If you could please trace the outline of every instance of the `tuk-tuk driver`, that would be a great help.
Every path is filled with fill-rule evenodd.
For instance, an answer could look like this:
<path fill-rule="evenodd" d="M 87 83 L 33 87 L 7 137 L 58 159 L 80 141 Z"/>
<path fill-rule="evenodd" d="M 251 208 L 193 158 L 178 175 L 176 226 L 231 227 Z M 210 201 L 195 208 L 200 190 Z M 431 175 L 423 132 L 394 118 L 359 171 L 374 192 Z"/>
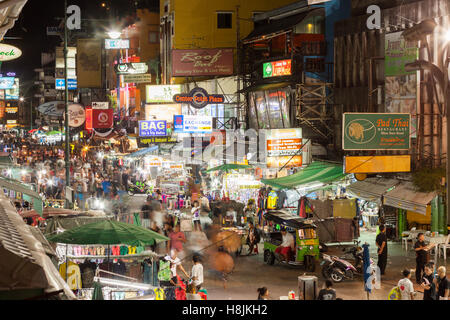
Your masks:
<path fill-rule="evenodd" d="M 282 227 L 281 233 L 282 235 L 282 243 L 275 251 L 275 253 L 281 254 L 287 263 L 289 260 L 291 253 L 295 251 L 295 241 L 294 237 L 291 233 L 287 232 L 285 227 Z"/>

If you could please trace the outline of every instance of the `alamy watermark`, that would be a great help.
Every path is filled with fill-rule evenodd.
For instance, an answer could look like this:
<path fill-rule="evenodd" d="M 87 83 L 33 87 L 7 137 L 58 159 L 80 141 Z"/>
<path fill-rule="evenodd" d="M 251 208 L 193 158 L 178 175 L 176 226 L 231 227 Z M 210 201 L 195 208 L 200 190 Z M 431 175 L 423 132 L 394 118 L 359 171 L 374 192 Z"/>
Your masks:
<path fill-rule="evenodd" d="M 366 25 L 369 30 L 380 29 L 381 29 L 381 8 L 377 5 L 370 5 L 367 9 L 366 13 L 370 15 L 366 21 Z"/>

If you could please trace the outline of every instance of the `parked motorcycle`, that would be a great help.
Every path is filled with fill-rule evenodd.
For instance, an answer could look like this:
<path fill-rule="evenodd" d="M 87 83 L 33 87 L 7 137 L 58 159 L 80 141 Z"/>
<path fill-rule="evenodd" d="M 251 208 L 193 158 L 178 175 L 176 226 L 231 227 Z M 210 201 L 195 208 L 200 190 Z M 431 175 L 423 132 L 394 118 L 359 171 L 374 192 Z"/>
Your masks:
<path fill-rule="evenodd" d="M 345 254 L 351 254 L 355 260 L 354 264 L 351 263 L 344 258 L 325 254 L 322 254 L 323 261 L 321 262 L 322 268 L 322 274 L 326 279 L 330 279 L 334 282 L 339 283 L 346 279 L 349 280 L 353 280 L 355 276 L 361 276 L 363 273 L 363 249 L 359 245 L 358 241 L 355 246 L 349 249 L 344 249 Z M 372 259 L 369 260 L 371 265 L 374 263 Z"/>

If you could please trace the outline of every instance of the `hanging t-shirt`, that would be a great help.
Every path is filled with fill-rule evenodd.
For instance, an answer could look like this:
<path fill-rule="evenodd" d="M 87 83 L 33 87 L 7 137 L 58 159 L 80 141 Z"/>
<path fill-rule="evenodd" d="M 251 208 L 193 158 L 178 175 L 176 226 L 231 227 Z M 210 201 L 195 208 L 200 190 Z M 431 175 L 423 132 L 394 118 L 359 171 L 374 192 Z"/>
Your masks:
<path fill-rule="evenodd" d="M 71 261 L 69 261 L 67 271 L 67 283 L 71 290 L 75 290 L 83 288 L 82 287 L 82 283 L 80 270 L 79 266 Z M 65 281 L 66 279 L 66 263 L 62 263 L 59 268 L 59 272 L 61 276 Z"/>
<path fill-rule="evenodd" d="M 168 261 L 160 260 L 160 263 L 158 275 L 158 279 L 161 281 L 170 281 L 171 277 L 171 275 L 170 262 Z"/>
<path fill-rule="evenodd" d="M 276 209 L 282 209 L 287 198 L 286 192 L 283 190 L 281 190 L 277 192 L 278 198 L 276 206 Z"/>
<path fill-rule="evenodd" d="M 277 205 L 278 196 L 276 192 L 272 190 L 269 194 L 267 200 L 267 208 L 270 209 L 276 209 Z"/>
<path fill-rule="evenodd" d="M 165 300 L 165 293 L 163 289 L 161 288 L 158 288 L 154 289 L 155 296 L 155 300 Z"/>

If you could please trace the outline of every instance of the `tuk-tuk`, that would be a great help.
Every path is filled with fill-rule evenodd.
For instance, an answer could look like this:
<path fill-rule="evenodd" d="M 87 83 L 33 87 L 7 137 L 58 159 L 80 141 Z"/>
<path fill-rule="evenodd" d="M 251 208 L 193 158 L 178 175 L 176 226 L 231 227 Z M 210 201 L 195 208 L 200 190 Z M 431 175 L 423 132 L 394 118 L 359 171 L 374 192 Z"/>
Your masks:
<path fill-rule="evenodd" d="M 277 225 L 281 227 L 285 227 L 287 232 L 293 233 L 295 240 L 295 252 L 291 256 L 292 261 L 289 261 L 288 264 L 294 266 L 304 266 L 306 271 L 311 272 L 315 271 L 315 260 L 319 260 L 320 251 L 319 248 L 319 239 L 316 230 L 317 227 L 309 220 L 293 215 L 286 211 L 280 210 L 270 210 L 264 215 L 264 219 L 271 222 L 272 226 L 269 226 L 269 232 L 264 235 L 264 262 L 272 266 L 276 260 L 280 262 L 282 260 L 279 254 L 275 253 L 275 251 L 282 242 L 282 235 L 280 230 L 277 230 Z M 284 260 L 282 263 L 286 263 Z"/>

